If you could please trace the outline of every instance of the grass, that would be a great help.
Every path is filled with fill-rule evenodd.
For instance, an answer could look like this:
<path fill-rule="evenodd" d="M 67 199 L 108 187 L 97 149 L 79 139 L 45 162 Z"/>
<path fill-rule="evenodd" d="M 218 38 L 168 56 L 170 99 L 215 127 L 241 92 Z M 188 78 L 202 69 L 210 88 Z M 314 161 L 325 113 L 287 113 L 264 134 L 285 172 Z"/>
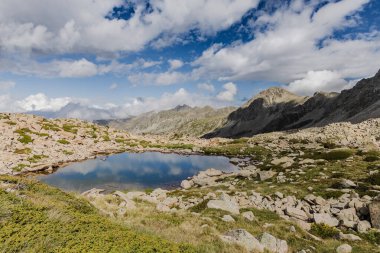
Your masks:
<path fill-rule="evenodd" d="M 19 164 L 11 169 L 14 171 L 19 172 L 20 172 L 26 167 L 28 167 L 28 165 L 24 164 L 20 163 L 22 164 Z"/>
<path fill-rule="evenodd" d="M 335 238 L 338 236 L 339 232 L 339 230 L 334 227 L 331 227 L 325 224 L 319 224 L 313 223 L 311 227 L 311 233 L 319 237 L 324 239 L 331 238 Z"/>
<path fill-rule="evenodd" d="M 77 134 L 78 130 L 76 125 L 67 124 L 63 124 L 62 129 L 67 132 L 74 133 L 72 134 Z"/>
<path fill-rule="evenodd" d="M 20 178 L 1 176 L 0 180 L 13 184 L 15 189 L 21 189 L 18 194 L 6 192 L 4 189 L 0 189 L 0 221 L 1 225 L 0 234 L 0 252 L 138 252 L 195 252 L 192 247 L 185 244 L 176 244 L 150 234 L 134 231 L 99 214 L 97 210 L 86 201 L 61 191 L 31 180 Z"/>
<path fill-rule="evenodd" d="M 36 163 L 45 158 L 48 158 L 48 156 L 44 155 L 33 155 L 33 156 L 28 158 L 27 160 L 31 163 Z"/>
<path fill-rule="evenodd" d="M 206 147 L 202 148 L 203 152 L 207 155 L 215 155 L 236 156 L 256 156 L 257 159 L 261 159 L 267 155 L 268 155 L 269 151 L 263 147 L 257 146 L 247 146 L 249 145 L 238 143 L 240 144 L 229 144 L 231 143 L 223 145 L 212 147 Z"/>
<path fill-rule="evenodd" d="M 13 152 L 16 154 L 29 154 L 33 151 L 29 148 L 24 148 L 22 149 L 17 149 Z"/>
<path fill-rule="evenodd" d="M 61 151 L 66 155 L 72 155 L 75 153 L 73 151 L 65 150 Z"/>
<path fill-rule="evenodd" d="M 70 142 L 64 139 L 59 139 L 61 140 L 56 141 L 61 144 L 66 145 L 70 144 Z"/>

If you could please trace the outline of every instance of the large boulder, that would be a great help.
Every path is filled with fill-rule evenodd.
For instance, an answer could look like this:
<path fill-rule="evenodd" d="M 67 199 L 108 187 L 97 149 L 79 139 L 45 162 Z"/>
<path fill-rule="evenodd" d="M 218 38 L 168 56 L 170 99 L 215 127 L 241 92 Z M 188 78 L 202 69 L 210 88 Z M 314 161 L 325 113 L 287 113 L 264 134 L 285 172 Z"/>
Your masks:
<path fill-rule="evenodd" d="M 263 248 L 272 253 L 287 253 L 288 251 L 288 246 L 286 241 L 284 240 L 279 239 L 268 233 L 265 233 L 261 236 L 260 243 L 265 247 Z"/>
<path fill-rule="evenodd" d="M 309 218 L 307 214 L 303 210 L 288 206 L 285 210 L 285 213 L 289 216 L 300 220 L 307 221 Z"/>
<path fill-rule="evenodd" d="M 380 201 L 378 200 L 374 201 L 369 205 L 369 207 L 370 217 L 372 226 L 375 228 L 380 229 Z"/>
<path fill-rule="evenodd" d="M 243 229 L 235 229 L 237 230 L 232 230 L 228 232 L 222 236 L 221 237 L 222 240 L 229 243 L 235 243 L 246 249 L 249 252 L 264 252 L 264 248 L 256 238 L 251 234 L 245 230 Z"/>
<path fill-rule="evenodd" d="M 276 175 L 276 172 L 270 170 L 268 171 L 259 171 L 258 174 L 260 181 L 264 181 L 271 178 Z"/>
<path fill-rule="evenodd" d="M 184 189 L 189 189 L 194 185 L 193 181 L 189 180 L 183 180 L 181 183 L 181 187 Z"/>
<path fill-rule="evenodd" d="M 352 247 L 350 245 L 346 244 L 344 244 L 340 245 L 338 248 L 337 246 L 336 252 L 339 253 L 351 253 L 352 251 Z"/>
<path fill-rule="evenodd" d="M 335 227 L 339 225 L 339 220 L 333 217 L 329 214 L 325 213 L 315 213 L 314 215 L 314 219 L 315 223 L 320 224 L 325 224 L 332 227 Z"/>
<path fill-rule="evenodd" d="M 240 214 L 239 207 L 236 201 L 231 198 L 228 194 L 222 193 L 222 194 L 219 199 L 220 200 L 211 200 L 207 203 L 207 207 L 210 208 L 218 209 L 222 210 L 227 211 L 233 214 Z"/>

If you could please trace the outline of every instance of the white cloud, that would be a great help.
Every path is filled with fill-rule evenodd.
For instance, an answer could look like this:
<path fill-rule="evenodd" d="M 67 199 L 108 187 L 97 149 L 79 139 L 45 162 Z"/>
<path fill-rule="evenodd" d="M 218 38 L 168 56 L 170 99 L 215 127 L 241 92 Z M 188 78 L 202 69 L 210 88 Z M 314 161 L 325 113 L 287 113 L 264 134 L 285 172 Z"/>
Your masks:
<path fill-rule="evenodd" d="M 128 76 L 128 80 L 135 86 L 140 85 L 153 85 L 164 86 L 181 83 L 188 79 L 187 75 L 183 73 L 175 71 L 166 71 L 168 72 L 155 73 L 141 72 L 136 74 L 132 74 Z"/>
<path fill-rule="evenodd" d="M 274 81 L 288 83 L 304 78 L 309 71 L 320 71 L 327 70 L 338 74 L 342 79 L 348 79 L 372 76 L 380 66 L 380 33 L 376 31 L 364 34 L 359 34 L 341 39 L 332 37 L 334 32 L 357 24 L 353 16 L 370 0 L 343 0 L 341 1 L 331 1 L 319 9 L 316 7 L 319 1 L 311 1 L 307 3 L 303 1 L 294 1 L 289 8 L 281 8 L 272 14 L 262 13 L 253 24 L 255 39 L 245 43 L 240 42 L 227 46 L 215 45 L 204 51 L 202 55 L 191 64 L 196 68 L 191 75 L 195 78 L 212 78 L 231 81 L 238 80 Z"/>
<path fill-rule="evenodd" d="M 172 70 L 175 70 L 182 67 L 184 64 L 181 60 L 175 59 L 170 60 L 168 61 L 170 66 L 171 71 Z"/>
<path fill-rule="evenodd" d="M 198 88 L 209 92 L 213 92 L 215 91 L 215 87 L 211 84 L 207 83 L 201 83 L 197 85 Z"/>
<path fill-rule="evenodd" d="M 72 102 L 72 98 L 68 97 L 56 98 L 50 98 L 46 96 L 46 95 L 42 93 L 38 93 L 38 94 L 31 95 L 22 100 L 16 102 L 17 107 L 22 111 L 57 111 L 69 103 Z"/>
<path fill-rule="evenodd" d="M 15 87 L 16 83 L 12 81 L 0 81 L 0 90 L 7 90 Z"/>
<path fill-rule="evenodd" d="M 335 72 L 325 70 L 323 71 L 309 71 L 303 79 L 297 80 L 290 83 L 287 87 L 287 89 L 297 94 L 302 95 L 312 95 L 315 91 L 334 92 L 338 92 L 344 89 L 352 88 L 353 83 L 348 82 L 340 77 L 342 76 Z"/>
<path fill-rule="evenodd" d="M 218 99 L 222 101 L 233 101 L 237 92 L 237 88 L 235 84 L 231 82 L 227 83 L 223 86 L 224 90 L 220 92 L 217 96 L 217 100 Z"/>
<path fill-rule="evenodd" d="M 80 59 L 82 60 L 68 62 L 70 61 L 62 61 L 56 62 L 57 65 L 59 69 L 59 76 L 64 77 L 87 77 L 96 75 L 98 72 L 97 65 L 85 59 Z"/>
<path fill-rule="evenodd" d="M 109 89 L 113 90 L 117 88 L 118 86 L 118 84 L 116 83 L 112 83 L 109 88 Z"/>

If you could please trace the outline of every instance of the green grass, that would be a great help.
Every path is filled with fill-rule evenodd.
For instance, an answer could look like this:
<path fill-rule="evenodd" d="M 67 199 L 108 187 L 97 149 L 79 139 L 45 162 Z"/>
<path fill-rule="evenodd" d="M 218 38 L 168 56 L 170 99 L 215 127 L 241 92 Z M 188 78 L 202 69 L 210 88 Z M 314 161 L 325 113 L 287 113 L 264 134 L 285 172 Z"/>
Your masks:
<path fill-rule="evenodd" d="M 0 188 L 0 252 L 137 252 L 194 252 L 190 246 L 183 244 L 176 244 L 142 232 L 133 231 L 121 224 L 116 223 L 98 213 L 98 211 L 87 202 L 72 195 L 34 181 L 20 178 L 0 176 L 0 180 L 12 183 L 20 190 L 19 194 L 9 193 Z"/>
<path fill-rule="evenodd" d="M 267 155 L 268 155 L 269 151 L 266 149 L 262 147 L 258 146 L 247 146 L 249 145 L 238 143 L 240 144 L 228 144 L 212 147 L 206 147 L 202 149 L 205 154 L 208 155 L 216 155 L 237 156 L 256 156 L 256 158 L 261 159 Z"/>
<path fill-rule="evenodd" d="M 61 151 L 66 155 L 72 155 L 75 153 L 73 151 L 65 150 Z"/>
<path fill-rule="evenodd" d="M 324 239 L 332 238 L 336 238 L 338 236 L 339 232 L 339 230 L 333 227 L 331 227 L 325 224 L 319 224 L 313 223 L 310 232 L 315 235 Z"/>
<path fill-rule="evenodd" d="M 29 148 L 24 148 L 22 149 L 17 149 L 13 152 L 16 154 L 29 154 L 33 151 Z"/>
<path fill-rule="evenodd" d="M 27 160 L 31 163 L 36 163 L 43 159 L 44 158 L 48 158 L 48 156 L 44 155 L 33 155 L 33 156 L 28 158 Z"/>
<path fill-rule="evenodd" d="M 59 143 L 65 145 L 70 144 L 70 142 L 64 139 L 61 139 L 57 141 Z"/>
<path fill-rule="evenodd" d="M 78 130 L 76 125 L 67 124 L 63 124 L 62 129 L 67 132 L 74 133 L 72 134 L 77 134 Z"/>
<path fill-rule="evenodd" d="M 20 163 L 22 164 L 19 164 L 11 169 L 14 171 L 19 172 L 20 172 L 26 167 L 28 167 L 28 165 L 24 164 Z"/>

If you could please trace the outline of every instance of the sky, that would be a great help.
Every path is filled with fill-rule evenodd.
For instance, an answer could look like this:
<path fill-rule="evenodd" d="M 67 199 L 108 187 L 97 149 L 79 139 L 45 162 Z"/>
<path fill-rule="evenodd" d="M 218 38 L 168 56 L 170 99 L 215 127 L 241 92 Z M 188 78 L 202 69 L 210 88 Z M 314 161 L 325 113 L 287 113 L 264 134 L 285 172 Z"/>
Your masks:
<path fill-rule="evenodd" d="M 283 87 L 296 94 L 311 96 L 317 91 L 336 92 L 352 87 L 359 79 L 373 76 L 380 68 L 380 0 L 372 0 L 190 0 L 0 0 L 0 112 L 20 112 L 37 111 L 87 119 L 102 118 L 123 118 L 154 110 L 164 110 L 180 105 L 201 106 L 210 105 L 216 107 L 239 106 L 259 92 L 273 86 Z"/>

